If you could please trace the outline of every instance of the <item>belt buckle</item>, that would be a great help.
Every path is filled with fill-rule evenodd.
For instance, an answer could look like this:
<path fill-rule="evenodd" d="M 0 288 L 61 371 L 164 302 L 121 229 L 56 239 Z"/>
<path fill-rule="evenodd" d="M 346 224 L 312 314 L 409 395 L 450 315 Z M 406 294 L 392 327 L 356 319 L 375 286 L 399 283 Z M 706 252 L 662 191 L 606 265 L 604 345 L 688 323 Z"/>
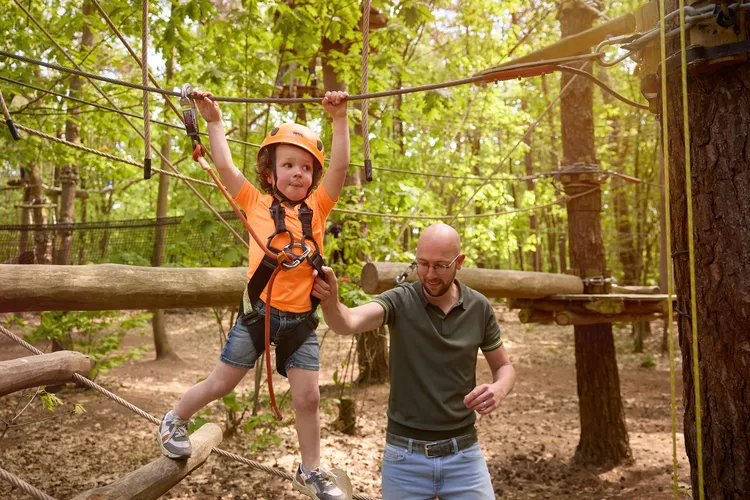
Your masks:
<path fill-rule="evenodd" d="M 440 456 L 442 456 L 438 454 L 434 455 L 430 455 L 430 451 L 429 451 L 431 446 L 439 446 L 441 442 L 430 442 L 432 443 L 427 443 L 424 445 L 424 449 L 425 455 L 427 458 L 435 458 Z"/>

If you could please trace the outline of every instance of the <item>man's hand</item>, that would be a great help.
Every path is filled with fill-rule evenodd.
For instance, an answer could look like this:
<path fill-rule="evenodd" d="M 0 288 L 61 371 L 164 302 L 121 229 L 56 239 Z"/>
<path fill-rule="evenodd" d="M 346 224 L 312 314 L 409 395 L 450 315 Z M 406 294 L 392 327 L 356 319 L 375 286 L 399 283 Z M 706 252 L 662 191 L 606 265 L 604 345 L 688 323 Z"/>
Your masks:
<path fill-rule="evenodd" d="M 333 271 L 330 267 L 323 266 L 323 270 L 326 276 L 318 276 L 317 270 L 313 270 L 313 275 L 315 278 L 312 291 L 312 295 L 320 299 L 320 303 L 323 307 L 338 301 L 338 288 L 337 279 Z"/>
<path fill-rule="evenodd" d="M 322 104 L 327 113 L 333 118 L 347 117 L 348 106 L 347 101 L 348 93 L 343 91 L 327 91 L 322 102 Z"/>
<path fill-rule="evenodd" d="M 505 396 L 492 384 L 483 384 L 478 386 L 464 398 L 464 404 L 469 408 L 475 411 L 481 415 L 485 415 L 490 413 L 496 409 Z"/>

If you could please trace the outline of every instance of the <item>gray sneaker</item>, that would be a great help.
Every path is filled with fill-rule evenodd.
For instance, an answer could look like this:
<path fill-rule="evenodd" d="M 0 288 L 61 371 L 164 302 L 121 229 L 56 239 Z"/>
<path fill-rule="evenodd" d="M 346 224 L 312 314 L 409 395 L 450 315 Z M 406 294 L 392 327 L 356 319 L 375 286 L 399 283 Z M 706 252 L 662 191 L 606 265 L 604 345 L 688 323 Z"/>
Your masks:
<path fill-rule="evenodd" d="M 317 500 L 343 500 L 347 499 L 346 494 L 336 485 L 336 476 L 323 467 L 319 467 L 306 474 L 304 474 L 299 465 L 293 483 L 293 487 L 297 490 L 311 498 Z"/>
<path fill-rule="evenodd" d="M 192 450 L 188 434 L 188 421 L 185 421 L 174 415 L 170 410 L 163 418 L 158 427 L 158 435 L 159 441 L 163 454 L 167 457 L 175 459 L 186 459 L 191 456 Z"/>

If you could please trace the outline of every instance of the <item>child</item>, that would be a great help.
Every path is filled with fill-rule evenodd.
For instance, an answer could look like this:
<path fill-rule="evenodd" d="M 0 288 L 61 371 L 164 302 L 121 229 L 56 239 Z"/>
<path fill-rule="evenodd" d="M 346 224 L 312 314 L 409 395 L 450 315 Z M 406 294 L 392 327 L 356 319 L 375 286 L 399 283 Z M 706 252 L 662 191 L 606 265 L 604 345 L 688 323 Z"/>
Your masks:
<path fill-rule="evenodd" d="M 329 168 L 323 177 L 324 146 L 313 131 L 301 125 L 290 123 L 274 128 L 265 139 L 258 153 L 257 178 L 266 195 L 258 191 L 233 164 L 218 105 L 210 99 L 211 92 L 195 92 L 200 113 L 206 121 L 214 163 L 226 188 L 244 211 L 250 224 L 263 241 L 267 238 L 271 247 L 282 251 L 290 242 L 289 230 L 295 239 L 292 253 L 299 255 L 304 249 L 300 242 L 314 250 L 322 247 L 326 219 L 337 200 L 343 186 L 349 161 L 349 134 L 347 114 L 346 92 L 327 92 L 321 104 L 333 120 L 333 136 Z M 277 346 L 277 370 L 288 377 L 296 416 L 296 427 L 302 458 L 294 480 L 294 488 L 315 499 L 345 499 L 331 472 L 320 466 L 319 375 L 319 347 L 315 331 L 317 316 L 310 295 L 314 280 L 312 266 L 304 259 L 297 267 L 278 273 L 273 285 L 271 300 L 271 338 L 297 338 L 296 344 L 287 344 L 286 359 L 280 358 L 282 342 Z M 159 440 L 165 456 L 180 459 L 190 457 L 191 447 L 187 432 L 188 421 L 193 414 L 211 402 L 231 392 L 254 364 L 263 349 L 264 317 L 267 311 L 266 296 L 252 281 L 243 296 L 243 308 L 229 334 L 218 363 L 207 378 L 189 389 L 173 409 L 164 416 L 159 426 Z M 248 278 L 262 274 L 264 253 L 251 238 L 249 253 Z M 312 210 L 312 238 L 305 238 L 299 212 L 305 206 Z M 272 209 L 281 214 L 281 229 L 271 214 Z M 312 191 L 322 176 L 321 187 Z"/>

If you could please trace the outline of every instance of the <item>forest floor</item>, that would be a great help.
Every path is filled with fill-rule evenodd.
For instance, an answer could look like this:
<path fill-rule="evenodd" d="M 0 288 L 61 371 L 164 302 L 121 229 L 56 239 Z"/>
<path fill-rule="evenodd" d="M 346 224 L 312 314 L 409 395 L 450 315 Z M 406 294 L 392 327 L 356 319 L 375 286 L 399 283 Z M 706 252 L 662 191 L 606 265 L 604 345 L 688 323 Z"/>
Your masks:
<path fill-rule="evenodd" d="M 621 388 L 634 463 L 607 470 L 576 467 L 570 464 L 580 433 L 572 327 L 529 326 L 519 323 L 515 312 L 497 308 L 506 347 L 518 374 L 515 390 L 496 411 L 476 424 L 498 498 L 672 499 L 672 454 L 669 359 L 659 354 L 662 322 L 652 323 L 653 334 L 646 339 L 645 353 L 633 354 L 631 328 L 614 329 Z M 105 485 L 161 456 L 153 424 L 98 393 L 68 385 L 58 395 L 65 403 L 53 413 L 32 404 L 17 421 L 25 424 L 11 428 L 0 441 L 0 465 L 56 499 L 65 499 L 90 488 Z M 192 384 L 209 373 L 217 361 L 221 343 L 216 321 L 210 310 L 172 311 L 166 315 L 170 342 L 179 359 L 155 362 L 153 351 L 99 376 L 95 381 L 135 405 L 160 418 Z M 335 370 L 341 379 L 352 338 L 325 334 L 322 326 L 321 414 L 323 463 L 347 470 L 357 493 L 380 497 L 380 462 L 384 441 L 388 384 L 345 391 L 345 395 L 357 398 L 357 435 L 349 436 L 334 429 L 340 386 L 333 383 Z M 302 499 L 289 482 L 215 455 L 163 497 L 179 499 Z M 260 427 L 248 433 L 241 430 L 221 443 L 220 448 L 292 473 L 298 458 L 293 412 L 289 407 L 286 380 L 275 375 L 276 400 L 284 400 L 282 424 L 260 431 L 269 419 L 255 418 Z M 689 485 L 689 468 L 683 444 L 681 362 L 677 359 L 677 457 L 680 488 L 684 490 Z M 30 355 L 26 350 L 0 334 L 0 361 Z M 17 394 L 4 397 L 0 405 L 0 418 L 11 419 L 18 402 L 22 408 L 26 399 Z M 150 343 L 149 331 L 128 334 L 123 345 L 134 348 Z M 24 494 L 0 479 L 0 499 L 28 498 Z M 37 315 L 25 314 L 26 326 L 10 328 L 16 334 L 28 333 L 38 321 Z M 476 378 L 480 383 L 489 381 L 489 369 L 480 354 Z M 238 388 L 238 393 L 254 390 L 251 373 Z M 212 419 L 224 427 L 225 423 L 219 404 L 215 404 Z M 73 416 L 71 409 L 75 403 L 84 405 L 86 413 Z M 269 408 L 262 407 L 260 415 L 270 416 Z"/>

